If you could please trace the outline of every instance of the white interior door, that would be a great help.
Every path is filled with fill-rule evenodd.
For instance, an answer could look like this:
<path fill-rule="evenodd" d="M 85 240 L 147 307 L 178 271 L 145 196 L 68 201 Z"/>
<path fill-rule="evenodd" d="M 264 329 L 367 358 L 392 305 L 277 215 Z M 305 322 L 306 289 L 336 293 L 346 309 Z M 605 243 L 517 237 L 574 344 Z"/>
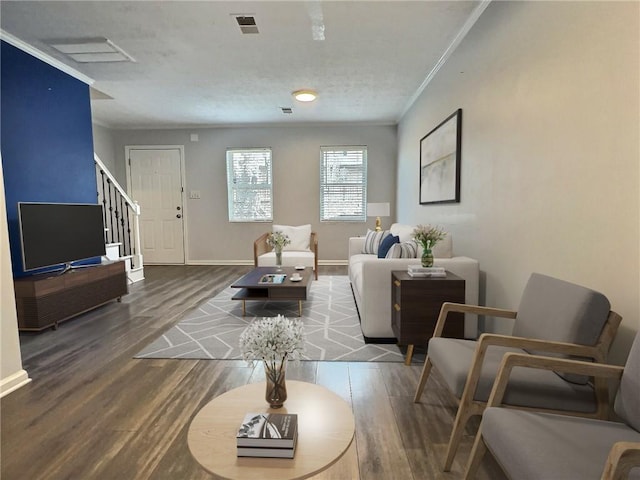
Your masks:
<path fill-rule="evenodd" d="M 182 171 L 182 152 L 180 148 L 149 147 L 151 148 L 128 148 L 131 192 L 132 198 L 138 202 L 141 208 L 140 224 L 141 248 L 145 264 L 183 264 L 185 260 L 184 245 L 184 221 Z"/>

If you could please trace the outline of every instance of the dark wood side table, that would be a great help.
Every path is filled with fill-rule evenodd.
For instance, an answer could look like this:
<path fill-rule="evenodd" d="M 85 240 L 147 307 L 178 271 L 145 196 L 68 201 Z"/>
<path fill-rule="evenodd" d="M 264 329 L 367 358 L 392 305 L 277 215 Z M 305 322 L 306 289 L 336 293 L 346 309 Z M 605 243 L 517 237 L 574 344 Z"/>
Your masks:
<path fill-rule="evenodd" d="M 392 289 L 392 328 L 397 339 L 399 345 L 408 345 L 405 364 L 410 366 L 413 353 L 413 345 L 426 345 L 433 334 L 443 302 L 465 303 L 465 280 L 449 272 L 446 277 L 412 277 L 405 271 L 391 271 Z M 444 337 L 464 338 L 464 315 L 460 313 L 450 313 L 443 333 Z"/>

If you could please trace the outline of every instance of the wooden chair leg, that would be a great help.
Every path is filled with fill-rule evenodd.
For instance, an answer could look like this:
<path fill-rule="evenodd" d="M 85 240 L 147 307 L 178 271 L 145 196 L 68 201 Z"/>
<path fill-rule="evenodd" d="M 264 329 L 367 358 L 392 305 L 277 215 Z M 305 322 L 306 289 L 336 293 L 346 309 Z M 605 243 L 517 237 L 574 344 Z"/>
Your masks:
<path fill-rule="evenodd" d="M 421 375 L 417 389 L 414 398 L 414 404 L 419 402 L 432 367 L 432 362 L 427 354 L 423 367 Z"/>
<path fill-rule="evenodd" d="M 469 415 L 468 411 L 463 402 L 461 402 L 458 408 L 446 454 L 445 462 L 442 471 L 449 472 L 456 454 L 467 423 L 471 415 Z"/>
<path fill-rule="evenodd" d="M 486 452 L 487 448 L 482 436 L 481 427 L 476 436 L 475 440 L 470 456 L 465 472 L 464 480 L 472 480 L 476 475 L 479 467 Z"/>

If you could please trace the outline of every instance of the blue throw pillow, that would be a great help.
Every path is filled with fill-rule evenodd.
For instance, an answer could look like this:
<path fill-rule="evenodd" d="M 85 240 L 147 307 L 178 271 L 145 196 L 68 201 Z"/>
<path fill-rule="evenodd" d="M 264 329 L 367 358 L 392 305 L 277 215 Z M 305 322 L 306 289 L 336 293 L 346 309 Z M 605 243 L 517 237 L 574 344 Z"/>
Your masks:
<path fill-rule="evenodd" d="M 399 236 L 389 235 L 383 239 L 378 248 L 378 258 L 385 258 L 390 248 L 395 244 L 399 243 Z"/>

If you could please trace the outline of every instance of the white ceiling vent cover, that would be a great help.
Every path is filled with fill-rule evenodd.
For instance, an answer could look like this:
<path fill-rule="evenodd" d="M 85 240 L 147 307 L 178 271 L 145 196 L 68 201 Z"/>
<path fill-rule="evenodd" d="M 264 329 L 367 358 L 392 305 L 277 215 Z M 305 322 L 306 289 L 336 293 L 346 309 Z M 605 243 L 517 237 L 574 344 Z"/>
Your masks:
<path fill-rule="evenodd" d="M 125 52 L 108 39 L 100 37 L 101 38 L 82 38 L 74 39 L 54 40 L 48 41 L 49 45 L 79 63 L 123 62 L 131 62 L 135 61 L 132 57 Z"/>

